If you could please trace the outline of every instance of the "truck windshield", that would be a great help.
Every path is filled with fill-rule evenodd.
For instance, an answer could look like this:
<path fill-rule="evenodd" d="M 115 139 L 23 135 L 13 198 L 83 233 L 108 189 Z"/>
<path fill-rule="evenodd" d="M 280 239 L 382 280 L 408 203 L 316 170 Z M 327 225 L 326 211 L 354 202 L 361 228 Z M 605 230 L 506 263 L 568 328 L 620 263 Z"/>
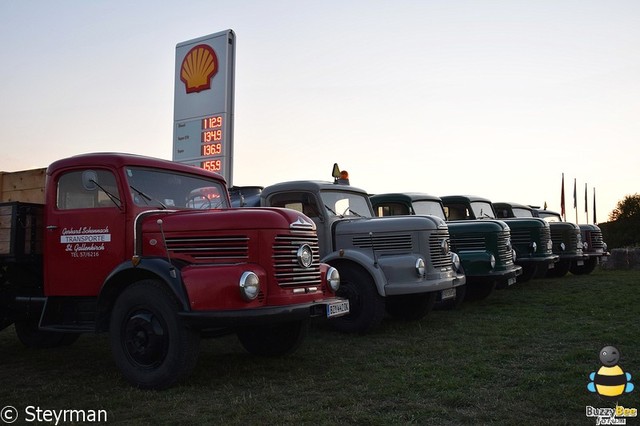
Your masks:
<path fill-rule="evenodd" d="M 446 219 L 443 207 L 438 201 L 426 200 L 421 201 L 413 201 L 412 205 L 416 215 L 431 215 L 436 216 L 444 220 Z"/>
<path fill-rule="evenodd" d="M 495 218 L 492 207 L 491 203 L 485 202 L 481 202 L 477 201 L 471 203 L 471 207 L 476 218 L 476 219 L 489 218 Z"/>
<path fill-rule="evenodd" d="M 542 211 L 537 212 L 541 218 L 548 222 L 562 222 L 562 219 L 560 215 L 555 213 L 551 213 Z"/>
<path fill-rule="evenodd" d="M 526 217 L 534 217 L 531 211 L 526 209 L 520 208 L 512 208 L 515 217 L 523 218 Z"/>
<path fill-rule="evenodd" d="M 343 191 L 322 191 L 321 194 L 322 201 L 329 214 L 337 216 L 374 217 L 367 196 L 362 194 Z"/>
<path fill-rule="evenodd" d="M 217 180 L 204 177 L 173 172 L 168 170 L 128 167 L 126 173 L 130 190 L 135 204 L 139 206 L 174 209 L 179 208 L 212 209 L 229 207 L 225 187 Z"/>

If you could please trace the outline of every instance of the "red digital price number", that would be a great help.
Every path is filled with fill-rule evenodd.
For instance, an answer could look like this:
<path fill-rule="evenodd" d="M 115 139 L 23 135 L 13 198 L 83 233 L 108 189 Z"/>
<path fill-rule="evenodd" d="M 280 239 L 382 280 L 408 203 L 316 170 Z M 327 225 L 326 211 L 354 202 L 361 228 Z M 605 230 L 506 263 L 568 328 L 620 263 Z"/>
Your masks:
<path fill-rule="evenodd" d="M 204 156 L 210 156 L 217 155 L 221 154 L 222 150 L 222 144 L 220 143 L 215 143 L 213 144 L 206 144 L 201 146 L 201 155 Z"/>
<path fill-rule="evenodd" d="M 218 172 L 221 171 L 222 167 L 222 161 L 220 160 L 209 160 L 201 162 L 201 168 L 208 171 Z"/>
<path fill-rule="evenodd" d="M 220 141 L 222 140 L 222 131 L 223 130 L 220 129 L 216 130 L 212 130 L 204 131 L 202 134 L 202 138 L 201 142 L 205 143 L 209 142 Z"/>
<path fill-rule="evenodd" d="M 206 130 L 219 128 L 223 126 L 222 125 L 223 121 L 222 116 L 210 116 L 212 117 L 207 117 L 203 119 L 202 124 L 202 130 Z"/>

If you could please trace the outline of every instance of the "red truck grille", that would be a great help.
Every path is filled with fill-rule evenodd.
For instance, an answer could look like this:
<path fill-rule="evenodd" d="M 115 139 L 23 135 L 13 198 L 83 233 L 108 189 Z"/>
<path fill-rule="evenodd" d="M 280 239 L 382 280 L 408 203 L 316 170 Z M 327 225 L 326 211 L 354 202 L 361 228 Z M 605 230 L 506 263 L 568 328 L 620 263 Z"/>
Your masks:
<path fill-rule="evenodd" d="M 248 248 L 249 238 L 245 235 L 240 235 L 236 236 L 204 237 L 172 238 L 166 238 L 167 247 L 173 257 L 178 257 L 194 263 L 199 263 L 219 261 L 230 262 L 245 262 L 248 258 Z"/>
<path fill-rule="evenodd" d="M 321 287 L 321 276 L 319 266 L 319 251 L 317 235 L 313 232 L 300 232 L 295 234 L 285 235 L 276 235 L 273 247 L 273 263 L 275 274 L 275 278 L 279 286 L 316 286 Z M 304 268 L 298 264 L 297 254 L 298 250 L 303 244 L 307 244 L 311 247 L 313 254 L 313 261 L 310 268 Z"/>

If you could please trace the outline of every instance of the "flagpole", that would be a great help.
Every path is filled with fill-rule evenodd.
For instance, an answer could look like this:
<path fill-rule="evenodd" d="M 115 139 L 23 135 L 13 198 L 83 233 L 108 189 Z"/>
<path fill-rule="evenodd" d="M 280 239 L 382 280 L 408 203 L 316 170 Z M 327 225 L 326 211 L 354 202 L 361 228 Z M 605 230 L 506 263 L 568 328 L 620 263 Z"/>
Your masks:
<path fill-rule="evenodd" d="M 588 214 L 588 208 L 587 183 L 585 183 L 585 209 L 586 221 L 587 225 L 589 223 Z"/>
<path fill-rule="evenodd" d="M 577 201 L 577 181 L 575 177 L 574 179 L 574 189 L 573 193 L 574 209 L 576 217 L 576 219 L 575 223 L 578 224 L 578 220 Z"/>

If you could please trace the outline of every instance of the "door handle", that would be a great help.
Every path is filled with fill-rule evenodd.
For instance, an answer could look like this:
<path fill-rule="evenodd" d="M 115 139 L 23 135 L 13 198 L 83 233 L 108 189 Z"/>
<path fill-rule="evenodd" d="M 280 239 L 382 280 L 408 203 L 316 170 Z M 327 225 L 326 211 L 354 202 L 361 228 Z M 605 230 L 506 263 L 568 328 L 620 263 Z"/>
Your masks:
<path fill-rule="evenodd" d="M 47 228 L 45 229 L 52 231 L 50 230 L 54 230 L 58 228 L 58 226 L 54 225 L 49 225 L 45 227 Z"/>

